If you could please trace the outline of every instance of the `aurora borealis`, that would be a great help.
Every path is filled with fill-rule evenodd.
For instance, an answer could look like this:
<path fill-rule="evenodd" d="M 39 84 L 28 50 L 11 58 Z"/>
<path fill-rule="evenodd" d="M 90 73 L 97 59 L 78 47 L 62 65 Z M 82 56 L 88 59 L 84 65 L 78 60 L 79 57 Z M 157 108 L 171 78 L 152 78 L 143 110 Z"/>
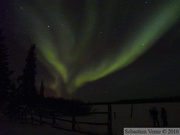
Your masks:
<path fill-rule="evenodd" d="M 140 0 L 136 1 L 132 0 L 115 0 L 111 1 L 105 0 L 81 0 L 77 1 L 69 0 L 33 0 L 29 1 L 19 0 L 20 1 L 11 3 L 15 22 L 13 27 L 15 31 L 21 31 L 19 37 L 25 37 L 32 43 L 36 43 L 39 49 L 40 60 L 42 65 L 49 71 L 54 80 L 48 83 L 48 87 L 54 90 L 59 97 L 63 88 L 69 93 L 74 94 L 82 87 L 88 83 L 95 82 L 116 72 L 122 70 L 130 65 L 148 52 L 150 48 L 154 47 L 158 41 L 162 37 L 176 24 L 179 18 L 180 8 L 180 1 L 176 0 L 162 0 L 158 1 L 152 0 Z"/>

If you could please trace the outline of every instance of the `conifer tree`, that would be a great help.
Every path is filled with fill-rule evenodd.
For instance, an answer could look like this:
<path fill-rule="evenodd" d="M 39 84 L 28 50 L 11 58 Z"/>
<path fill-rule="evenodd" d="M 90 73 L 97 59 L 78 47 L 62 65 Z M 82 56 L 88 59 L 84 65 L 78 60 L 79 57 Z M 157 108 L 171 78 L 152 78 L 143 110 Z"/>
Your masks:
<path fill-rule="evenodd" d="M 22 82 L 20 86 L 20 93 L 21 91 L 20 95 L 24 103 L 25 100 L 27 102 L 25 103 L 32 105 L 36 98 L 37 94 L 35 83 L 36 83 L 36 63 L 37 59 L 35 51 L 36 50 L 36 46 L 34 43 L 30 48 L 27 55 L 26 62 L 23 72 L 23 75 L 19 78 L 21 78 Z"/>
<path fill-rule="evenodd" d="M 10 71 L 8 66 L 9 66 L 8 60 L 7 49 L 6 44 L 5 46 L 4 38 L 2 34 L 2 30 L 0 30 L 0 103 L 1 103 L 6 100 L 7 100 L 8 94 L 10 91 L 11 83 L 10 76 L 12 73 L 12 71 Z"/>

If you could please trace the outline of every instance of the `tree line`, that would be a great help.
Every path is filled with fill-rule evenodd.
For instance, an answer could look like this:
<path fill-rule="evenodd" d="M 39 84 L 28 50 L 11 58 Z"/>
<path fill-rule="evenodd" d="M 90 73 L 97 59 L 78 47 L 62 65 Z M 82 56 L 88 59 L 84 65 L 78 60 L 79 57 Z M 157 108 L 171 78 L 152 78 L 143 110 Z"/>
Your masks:
<path fill-rule="evenodd" d="M 45 89 L 43 80 L 42 79 L 40 88 L 39 92 L 36 88 L 36 77 L 37 71 L 36 73 L 37 62 L 36 49 L 36 45 L 32 44 L 29 49 L 26 56 L 25 63 L 22 73 L 22 75 L 18 76 L 17 80 L 16 80 L 12 80 L 11 77 L 13 73 L 13 71 L 9 69 L 8 55 L 8 51 L 3 34 L 2 30 L 0 30 L 0 107 L 3 108 L 8 108 L 10 112 L 13 112 L 17 106 L 21 106 L 22 105 L 27 106 L 30 108 L 46 108 L 55 109 L 59 110 L 64 111 L 67 113 L 72 111 L 73 106 L 76 106 L 76 111 L 81 111 L 82 114 L 84 109 L 85 112 L 91 111 L 89 107 L 81 107 L 82 102 L 77 100 L 68 100 L 60 98 L 60 99 L 53 98 L 47 97 L 47 99 L 44 95 L 44 91 Z M 57 108 L 61 108 L 62 109 L 57 109 Z"/>
<path fill-rule="evenodd" d="M 32 99 L 34 99 L 36 100 L 38 95 L 40 95 L 37 91 L 36 88 L 35 83 L 36 85 L 36 64 L 37 60 L 36 53 L 36 46 L 35 44 L 31 45 L 29 50 L 28 50 L 26 58 L 26 62 L 22 72 L 22 75 L 18 76 L 17 81 L 18 83 L 16 87 L 16 80 L 12 80 L 11 77 L 13 73 L 13 71 L 9 69 L 8 54 L 7 47 L 5 43 L 5 38 L 4 38 L 2 30 L 0 32 L 0 104 L 2 105 L 8 102 L 20 102 L 17 104 L 25 104 L 29 105 L 32 104 L 32 100 L 30 104 L 30 100 Z M 41 92 L 41 96 L 43 96 L 43 93 Z M 42 88 L 44 87 L 43 85 Z"/>

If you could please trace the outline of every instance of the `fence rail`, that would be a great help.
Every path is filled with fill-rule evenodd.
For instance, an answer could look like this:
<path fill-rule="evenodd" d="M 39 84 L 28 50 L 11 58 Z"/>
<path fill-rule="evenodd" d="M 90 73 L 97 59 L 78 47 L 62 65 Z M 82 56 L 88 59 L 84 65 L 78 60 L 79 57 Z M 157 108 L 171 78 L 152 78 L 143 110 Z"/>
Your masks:
<path fill-rule="evenodd" d="M 94 133 L 86 132 L 82 131 L 78 131 L 78 129 L 76 129 L 76 125 L 79 124 L 90 125 L 103 126 L 107 126 L 108 131 L 108 135 L 112 135 L 112 123 L 111 105 L 108 105 L 108 111 L 106 112 L 90 112 L 85 116 L 90 115 L 99 115 L 104 114 L 102 115 L 107 115 L 108 119 L 108 121 L 103 123 L 104 122 L 89 122 L 77 121 L 76 117 L 81 117 L 77 115 L 77 116 L 74 115 L 70 116 L 71 119 L 60 118 L 61 115 L 55 112 L 56 111 L 51 111 L 51 113 L 47 113 L 47 115 L 44 115 L 41 111 L 39 112 L 32 112 L 28 118 L 27 115 L 23 115 L 23 112 L 21 117 L 20 115 L 20 121 L 25 123 L 29 123 L 33 125 L 37 124 L 38 122 L 40 125 L 47 124 L 52 125 L 52 127 L 66 130 L 71 131 L 83 133 L 88 134 L 96 134 Z M 59 126 L 58 123 L 61 121 L 71 123 L 71 129 L 67 129 Z M 84 116 L 86 115 L 81 115 Z M 49 121 L 46 120 L 48 119 Z"/>
<path fill-rule="evenodd" d="M 104 114 L 102 115 L 107 115 L 107 122 L 104 123 L 100 122 L 86 122 L 78 121 L 77 122 L 76 117 L 80 117 L 78 116 L 72 115 L 71 118 L 72 116 L 71 120 L 61 118 L 59 117 L 63 115 L 58 114 L 53 111 L 52 112 L 46 114 L 52 114 L 48 116 L 46 115 L 42 115 L 42 113 L 31 113 L 30 118 L 30 122 L 31 124 L 35 124 L 35 122 L 39 122 L 41 126 L 42 125 L 45 124 L 49 124 L 53 126 L 55 128 L 63 129 L 65 130 L 72 131 L 89 134 L 94 134 L 92 133 L 80 131 L 77 130 L 76 127 L 77 124 L 85 124 L 103 126 L 107 126 L 108 134 L 108 135 L 112 135 L 112 105 L 121 104 L 131 104 L 131 116 L 132 118 L 133 110 L 133 104 L 137 104 L 152 103 L 157 103 L 174 102 L 180 102 L 180 98 L 179 97 L 177 98 L 170 98 L 152 99 L 146 99 L 128 100 L 123 100 L 116 102 L 108 102 L 90 103 L 86 103 L 83 105 L 106 105 L 108 111 L 106 112 L 91 112 L 85 115 L 95 115 L 100 114 L 98 115 Z M 66 129 L 58 126 L 58 121 L 62 121 L 71 123 L 71 129 Z M 20 116 L 19 119 L 24 122 L 26 122 L 28 121 L 26 117 L 26 116 Z M 48 119 L 52 121 L 50 122 L 48 122 L 43 119 Z M 23 113 L 21 114 L 23 115 Z M 84 116 L 83 114 L 82 116 Z"/>

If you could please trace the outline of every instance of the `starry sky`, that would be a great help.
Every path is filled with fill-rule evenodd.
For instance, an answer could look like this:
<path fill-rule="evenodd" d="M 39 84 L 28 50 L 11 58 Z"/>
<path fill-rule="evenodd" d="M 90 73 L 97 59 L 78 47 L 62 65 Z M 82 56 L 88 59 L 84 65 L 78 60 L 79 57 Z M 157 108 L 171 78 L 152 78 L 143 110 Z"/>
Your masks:
<path fill-rule="evenodd" d="M 180 61 L 179 30 L 180 0 L 174 0 L 106 0 L 19 0 L 15 1 L 7 0 L 0 0 L 0 25 L 3 29 L 10 55 L 9 60 L 11 69 L 15 70 L 14 78 L 21 73 L 25 62 L 26 52 L 30 45 L 35 43 L 37 46 L 38 65 L 37 72 L 37 90 L 43 77 L 46 89 L 46 95 L 52 96 L 76 98 L 88 101 L 112 101 L 122 99 L 157 97 L 180 96 L 180 87 L 179 83 L 180 77 Z"/>

